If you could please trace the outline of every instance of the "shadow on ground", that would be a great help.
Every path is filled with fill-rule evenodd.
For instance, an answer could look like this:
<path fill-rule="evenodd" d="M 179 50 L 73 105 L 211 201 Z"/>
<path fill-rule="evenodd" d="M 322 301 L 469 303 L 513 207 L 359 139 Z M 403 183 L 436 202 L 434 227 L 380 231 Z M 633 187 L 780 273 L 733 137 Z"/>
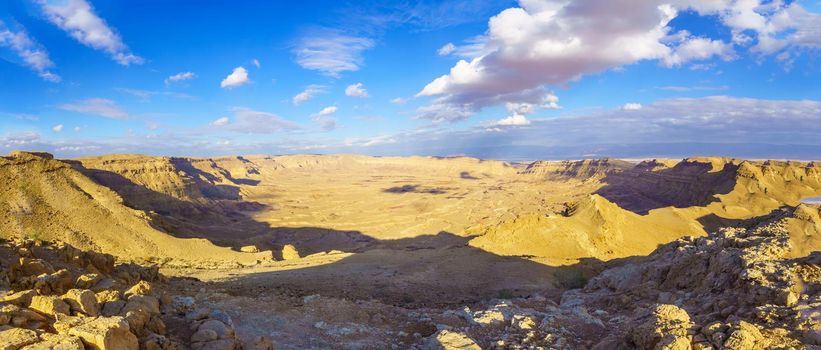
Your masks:
<path fill-rule="evenodd" d="M 602 180 L 606 185 L 599 189 L 596 193 L 625 209 L 645 216 L 650 210 L 665 207 L 671 207 L 684 208 L 694 206 L 704 206 L 717 201 L 716 195 L 730 193 L 736 184 L 735 178 L 738 166 L 733 164 L 726 164 L 722 170 L 711 173 L 712 165 L 708 163 L 683 161 L 671 168 L 654 171 L 634 169 L 607 175 Z"/>
<path fill-rule="evenodd" d="M 584 259 L 576 264 L 565 266 L 548 266 L 517 256 L 500 256 L 468 245 L 469 237 L 458 236 L 448 232 L 395 240 L 376 240 L 367 236 L 349 231 L 342 234 L 355 241 L 369 241 L 366 245 L 358 248 L 355 254 L 319 255 L 281 262 L 279 268 L 262 268 L 222 281 L 209 283 L 211 287 L 231 295 L 251 297 L 276 293 L 292 296 L 305 296 L 313 294 L 357 300 L 375 300 L 388 304 L 406 307 L 427 307 L 476 303 L 482 300 L 539 294 L 556 299 L 565 289 L 582 287 L 590 277 L 598 273 L 605 265 L 597 259 Z M 310 253 L 313 247 L 297 240 L 297 249 Z M 326 229 L 300 228 L 301 233 Z"/>

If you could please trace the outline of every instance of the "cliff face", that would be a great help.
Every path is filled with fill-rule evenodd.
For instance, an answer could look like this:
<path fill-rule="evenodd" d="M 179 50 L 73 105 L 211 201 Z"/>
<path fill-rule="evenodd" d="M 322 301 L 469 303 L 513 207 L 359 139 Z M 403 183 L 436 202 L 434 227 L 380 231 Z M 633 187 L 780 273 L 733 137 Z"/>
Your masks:
<path fill-rule="evenodd" d="M 50 155 L 22 152 L 16 152 L 7 157 L 0 158 L 0 176 L 5 180 L 0 183 L 0 230 L 3 238 L 20 237 L 35 239 L 62 241 L 83 249 L 91 249 L 129 259 L 173 257 L 182 260 L 241 261 L 254 261 L 255 257 L 215 246 L 203 239 L 180 239 L 158 229 L 151 213 L 129 207 L 118 193 L 86 176 L 86 170 L 77 164 L 52 159 Z"/>
<path fill-rule="evenodd" d="M 738 204 L 743 203 L 748 215 L 759 215 L 782 204 L 797 205 L 801 198 L 821 193 L 821 172 L 817 164 L 813 163 L 772 161 L 751 161 L 722 158 L 688 158 L 671 167 L 663 166 L 653 162 L 643 162 L 631 170 L 611 174 L 601 180 L 605 184 L 597 193 L 616 203 L 621 207 L 644 215 L 652 209 L 667 207 L 686 208 L 696 206 L 706 206 L 720 201 L 732 212 Z M 739 211 L 737 215 L 744 215 L 743 211 Z"/>
<path fill-rule="evenodd" d="M 610 159 L 590 159 L 592 160 L 569 161 L 538 161 L 530 164 L 520 173 L 530 175 L 558 179 L 585 179 L 594 178 L 599 179 L 611 174 L 622 172 L 633 168 L 634 164 L 626 161 Z"/>

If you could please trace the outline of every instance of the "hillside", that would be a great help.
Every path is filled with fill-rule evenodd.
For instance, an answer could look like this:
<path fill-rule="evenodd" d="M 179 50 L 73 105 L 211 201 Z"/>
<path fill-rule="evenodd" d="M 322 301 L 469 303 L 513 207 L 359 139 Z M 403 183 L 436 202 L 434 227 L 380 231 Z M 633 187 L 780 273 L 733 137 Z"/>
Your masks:
<path fill-rule="evenodd" d="M 69 162 L 55 160 L 46 154 L 17 152 L 0 159 L 0 175 L 4 180 L 0 185 L 0 218 L 0 230 L 5 238 L 14 237 L 61 241 L 78 247 L 112 254 L 127 259 L 162 259 L 171 257 L 181 260 L 211 261 L 215 264 L 226 263 L 251 263 L 263 257 L 231 251 L 229 248 L 220 248 L 203 239 L 180 239 L 153 226 L 153 214 L 128 207 L 117 192 L 92 180 L 84 174 L 85 169 Z"/>

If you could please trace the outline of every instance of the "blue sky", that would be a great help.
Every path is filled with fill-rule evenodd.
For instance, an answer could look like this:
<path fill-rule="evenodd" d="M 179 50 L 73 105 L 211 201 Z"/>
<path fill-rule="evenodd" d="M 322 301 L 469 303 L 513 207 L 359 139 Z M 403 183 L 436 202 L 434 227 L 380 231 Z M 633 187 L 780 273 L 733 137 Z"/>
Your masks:
<path fill-rule="evenodd" d="M 340 1 L 264 2 L 190 1 L 10 0 L 0 4 L 0 151 L 37 148 L 65 157 L 107 153 L 136 153 L 201 156 L 258 153 L 357 153 L 377 155 L 466 155 L 508 159 L 683 156 L 709 154 L 762 158 L 821 158 L 821 14 L 821 5 L 817 1 L 689 0 L 546 1 Z"/>

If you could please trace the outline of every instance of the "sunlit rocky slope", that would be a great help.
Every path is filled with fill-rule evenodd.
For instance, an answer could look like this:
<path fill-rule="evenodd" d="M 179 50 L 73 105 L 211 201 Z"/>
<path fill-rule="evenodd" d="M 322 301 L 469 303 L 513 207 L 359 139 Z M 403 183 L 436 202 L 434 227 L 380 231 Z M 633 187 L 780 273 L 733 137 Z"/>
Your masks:
<path fill-rule="evenodd" d="M 702 158 L 632 162 L 609 159 L 577 161 L 541 161 L 524 164 L 463 158 L 400 158 L 345 155 L 244 156 L 213 158 L 187 158 L 115 155 L 59 161 L 44 153 L 16 152 L 0 159 L 0 237 L 7 240 L 6 263 L 10 293 L 33 289 L 15 273 L 33 258 L 46 260 L 55 274 L 61 262 L 31 246 L 46 241 L 43 252 L 70 247 L 113 255 L 118 262 L 158 269 L 167 276 L 144 279 L 156 285 L 161 310 L 148 312 L 169 325 L 181 323 L 191 310 L 175 310 L 173 296 L 192 297 L 200 313 L 230 314 L 231 337 L 204 338 L 174 327 L 149 329 L 120 311 L 137 343 L 160 347 L 188 346 L 265 347 L 269 340 L 279 348 L 399 348 L 422 347 L 579 348 L 766 348 L 779 344 L 812 345 L 817 341 L 818 259 L 821 228 L 817 206 L 798 205 L 802 198 L 821 195 L 821 167 L 818 163 Z M 113 301 L 99 295 L 104 289 L 123 293 L 140 279 L 124 279 L 114 284 L 79 281 L 84 271 L 68 269 L 73 274 L 63 289 L 92 289 L 101 308 Z M 46 320 L 10 325 L 33 330 L 41 343 L 62 331 L 51 323 L 56 314 L 39 311 L 25 298 L 13 305 L 41 314 Z M 66 291 L 34 290 L 33 294 L 70 301 Z M 73 317 L 94 317 L 80 310 L 68 309 Z M 99 280 L 117 279 L 106 267 Z"/>

